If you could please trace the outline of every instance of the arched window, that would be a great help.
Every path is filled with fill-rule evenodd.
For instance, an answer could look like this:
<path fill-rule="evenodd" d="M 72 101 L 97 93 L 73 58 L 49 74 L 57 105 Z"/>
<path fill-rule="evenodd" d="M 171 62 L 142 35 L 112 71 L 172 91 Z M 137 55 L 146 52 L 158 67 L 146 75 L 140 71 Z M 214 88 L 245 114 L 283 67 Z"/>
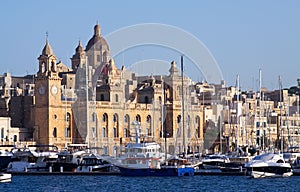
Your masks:
<path fill-rule="evenodd" d="M 46 69 L 45 71 L 46 66 L 45 68 L 45 62 L 42 62 L 41 67 L 41 72 L 44 73 L 45 73 Z"/>
<path fill-rule="evenodd" d="M 177 118 L 177 123 L 180 123 L 181 121 L 181 115 L 178 115 Z"/>
<path fill-rule="evenodd" d="M 114 126 L 113 131 L 114 137 L 119 137 L 119 124 L 118 115 L 116 114 L 114 114 L 113 117 Z"/>
<path fill-rule="evenodd" d="M 117 121 L 117 114 L 114 114 L 113 117 L 113 122 L 116 123 Z"/>
<path fill-rule="evenodd" d="M 54 61 L 52 61 L 51 64 L 51 71 L 55 72 L 56 70 L 56 65 Z"/>
<path fill-rule="evenodd" d="M 146 135 L 151 136 L 152 134 L 152 126 L 151 117 L 149 114 L 146 118 Z"/>
<path fill-rule="evenodd" d="M 102 122 L 106 122 L 106 115 L 104 113 L 102 117 Z"/>
<path fill-rule="evenodd" d="M 124 134 L 123 132 L 124 138 L 129 137 L 130 133 L 130 118 L 128 114 L 127 113 L 124 117 Z"/>
<path fill-rule="evenodd" d="M 141 119 L 140 115 L 136 115 L 136 116 L 135 120 L 140 123 L 141 123 Z"/>
<path fill-rule="evenodd" d="M 149 114 L 146 118 L 146 123 L 151 123 L 151 116 Z"/>
<path fill-rule="evenodd" d="M 102 136 L 104 137 L 108 137 L 108 117 L 107 113 L 104 113 L 102 117 Z"/>

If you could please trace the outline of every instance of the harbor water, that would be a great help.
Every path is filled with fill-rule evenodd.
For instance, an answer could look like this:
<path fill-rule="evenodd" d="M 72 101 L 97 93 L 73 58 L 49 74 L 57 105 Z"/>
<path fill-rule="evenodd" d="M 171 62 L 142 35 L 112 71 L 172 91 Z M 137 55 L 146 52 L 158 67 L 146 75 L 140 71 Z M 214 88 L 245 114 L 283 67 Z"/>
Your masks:
<path fill-rule="evenodd" d="M 132 177 L 110 176 L 95 175 L 91 176 L 67 175 L 47 175 L 43 176 L 39 175 L 13 175 L 11 183 L 0 183 L 0 192 L 11 191 L 28 191 L 32 192 L 37 191 L 50 192 L 99 191 L 120 192 L 118 191 L 127 192 L 131 192 L 136 191 L 140 192 L 147 191 L 174 191 L 178 192 L 183 191 L 185 192 L 190 191 L 247 191 L 287 191 L 291 192 L 296 191 L 300 191 L 300 176 L 294 176 L 286 178 L 252 179 L 245 176 L 204 176 L 182 177 Z"/>

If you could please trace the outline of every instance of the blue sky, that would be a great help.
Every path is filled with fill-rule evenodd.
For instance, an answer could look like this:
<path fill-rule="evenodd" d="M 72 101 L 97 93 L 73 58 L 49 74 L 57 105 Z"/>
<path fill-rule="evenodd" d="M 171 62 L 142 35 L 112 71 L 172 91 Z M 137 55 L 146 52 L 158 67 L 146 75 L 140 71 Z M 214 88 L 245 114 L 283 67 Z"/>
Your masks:
<path fill-rule="evenodd" d="M 247 1 L 235 1 L 231 0 L 225 1 L 160 1 L 156 0 L 148 1 L 88 1 L 61 1 L 57 0 L 47 1 L 7 1 L 0 1 L 0 21 L 1 25 L 0 38 L 1 45 L 0 52 L 1 57 L 0 64 L 0 75 L 7 71 L 16 76 L 36 73 L 38 66 L 37 59 L 45 44 L 46 33 L 48 30 L 50 43 L 56 56 L 64 63 L 70 66 L 70 60 L 80 39 L 84 46 L 93 34 L 93 28 L 98 20 L 104 36 L 120 28 L 141 23 L 161 23 L 178 27 L 192 34 L 204 43 L 216 60 L 228 85 L 235 85 L 235 78 L 239 73 L 241 89 L 258 89 L 258 80 L 259 68 L 262 68 L 262 85 L 272 89 L 278 89 L 278 75 L 282 76 L 283 86 L 288 87 L 296 85 L 296 81 L 300 76 L 299 72 L 300 66 L 300 27 L 299 23 L 300 17 L 300 1 L 257 0 Z M 179 61 L 179 57 L 173 54 L 169 61 L 175 60 Z M 188 75 L 195 76 L 191 70 Z M 139 54 L 142 50 L 134 50 Z M 161 59 L 158 53 L 156 59 Z M 148 52 L 144 53 L 146 58 Z M 200 76 L 197 80 L 201 80 Z"/>

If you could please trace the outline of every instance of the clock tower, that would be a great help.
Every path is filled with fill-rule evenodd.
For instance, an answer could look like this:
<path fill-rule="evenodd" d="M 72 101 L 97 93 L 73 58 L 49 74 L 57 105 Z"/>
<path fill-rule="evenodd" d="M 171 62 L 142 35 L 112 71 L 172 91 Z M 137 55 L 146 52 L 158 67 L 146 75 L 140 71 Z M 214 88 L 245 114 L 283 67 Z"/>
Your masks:
<path fill-rule="evenodd" d="M 61 83 L 62 79 L 59 77 L 57 69 L 57 59 L 49 43 L 47 37 L 46 44 L 43 49 L 41 54 L 38 59 L 39 63 L 39 70 L 37 73 L 35 80 L 35 123 L 34 138 L 37 144 L 52 144 L 56 145 L 60 139 L 61 129 L 64 130 L 60 125 L 64 118 L 65 114 L 61 114 L 62 112 L 61 107 Z"/>

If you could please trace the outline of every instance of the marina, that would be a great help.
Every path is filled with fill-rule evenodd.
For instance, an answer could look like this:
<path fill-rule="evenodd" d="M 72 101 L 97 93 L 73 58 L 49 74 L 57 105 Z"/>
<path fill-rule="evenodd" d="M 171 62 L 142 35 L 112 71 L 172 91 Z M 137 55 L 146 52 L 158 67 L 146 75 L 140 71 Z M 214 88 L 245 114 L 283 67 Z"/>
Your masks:
<path fill-rule="evenodd" d="M 102 191 L 119 192 L 120 190 L 125 192 L 134 191 L 200 191 L 251 191 L 287 191 L 294 192 L 299 191 L 298 185 L 300 181 L 300 177 L 295 177 L 271 179 L 248 179 L 247 177 L 239 176 L 205 176 L 183 177 L 153 177 L 149 178 L 145 177 L 125 177 L 110 175 L 106 176 L 96 175 L 92 176 L 80 175 L 82 176 L 72 175 L 47 175 L 43 176 L 39 175 L 14 175 L 11 183 L 0 183 L 0 191 L 34 191 L 54 192 L 63 191 L 67 192 L 72 191 Z"/>
<path fill-rule="evenodd" d="M 1 2 L 0 19 L 3 23 L 0 37 L 2 44 L 0 70 L 0 192 L 22 191 L 63 192 L 105 191 L 112 192 L 169 192 L 210 191 L 215 192 L 263 191 L 300 192 L 300 104 L 299 47 L 300 43 L 298 22 L 300 2 L 228 2 L 191 1 L 187 2 L 160 1 L 139 2 L 100 2 L 93 0 L 86 2 L 61 1 L 44 3 L 28 0 L 31 2 Z"/>

